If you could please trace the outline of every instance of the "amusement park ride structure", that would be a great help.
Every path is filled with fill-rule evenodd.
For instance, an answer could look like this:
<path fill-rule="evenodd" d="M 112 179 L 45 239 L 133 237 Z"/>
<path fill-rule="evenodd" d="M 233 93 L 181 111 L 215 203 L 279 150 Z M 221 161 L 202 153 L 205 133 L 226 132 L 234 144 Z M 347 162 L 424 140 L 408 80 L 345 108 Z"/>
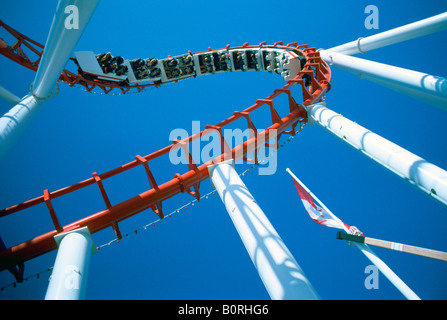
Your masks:
<path fill-rule="evenodd" d="M 0 218 L 40 204 L 46 205 L 54 225 L 54 230 L 8 248 L 0 239 L 0 270 L 9 270 L 19 282 L 23 280 L 24 262 L 58 248 L 58 253 L 46 299 L 78 299 L 84 297 L 90 253 L 96 251 L 90 235 L 109 227 L 113 228 L 118 239 L 122 238 L 119 222 L 151 208 L 160 219 L 164 218 L 162 202 L 183 192 L 200 200 L 200 183 L 209 177 L 223 201 L 272 299 L 319 299 L 318 295 L 285 245 L 234 170 L 231 162 L 241 159 L 248 162 L 258 163 L 257 153 L 261 146 L 277 147 L 280 135 L 294 135 L 298 124 L 317 123 L 342 139 L 369 157 L 441 203 L 447 206 L 447 172 L 325 107 L 324 97 L 330 89 L 331 75 L 330 66 L 335 66 L 447 110 L 447 81 L 441 78 L 349 56 L 442 30 L 447 29 L 447 13 L 326 50 L 313 48 L 306 45 L 276 43 L 269 45 L 265 42 L 255 45 L 230 46 L 161 59 L 151 58 L 139 61 L 144 64 L 142 73 L 134 66 L 138 61 L 122 59 L 112 72 L 106 72 L 99 63 L 100 58 L 91 52 L 75 52 L 75 58 L 71 57 L 75 47 L 95 10 L 99 0 L 77 3 L 80 13 L 79 29 L 71 30 L 64 29 L 64 9 L 71 1 L 60 0 L 45 47 L 1 22 L 0 26 L 17 39 L 15 44 L 10 45 L 0 40 L 0 53 L 37 73 L 28 95 L 20 99 L 1 87 L 0 95 L 15 106 L 0 119 L 0 159 L 4 156 L 33 118 L 40 106 L 58 93 L 58 81 L 84 87 L 87 91 L 100 90 L 106 95 L 115 90 L 123 94 L 203 75 L 224 72 L 249 71 L 264 71 L 279 74 L 287 83 L 268 97 L 257 100 L 255 104 L 242 111 L 235 111 L 232 116 L 215 125 L 209 125 L 201 132 L 145 156 L 136 155 L 134 161 L 100 174 L 94 173 L 91 178 L 55 191 L 45 190 L 41 196 L 1 210 Z M 95 184 L 100 190 L 106 209 L 64 226 L 60 223 L 52 204 L 53 199 Z M 138 166 L 144 167 L 151 189 L 112 206 L 102 181 Z M 161 183 L 155 180 L 150 168 L 151 161 L 181 147 L 188 160 L 188 172 L 175 174 L 172 180 Z M 212 160 L 200 165 L 195 164 L 188 148 L 193 141 L 217 132 L 221 140 L 221 154 Z M 262 232 L 269 232 L 276 241 L 265 253 L 274 256 L 273 251 L 280 247 L 290 264 L 285 272 L 254 255 Z M 251 133 L 249 141 L 230 149 L 222 133 L 223 128 L 239 119 L 244 119 Z M 271 115 L 271 126 L 260 133 L 252 122 L 250 114 L 259 108 L 268 108 Z M 64 274 L 66 266 L 75 266 L 73 272 L 84 275 L 79 290 L 64 289 Z M 290 113 L 281 119 L 275 107 L 275 98 L 286 95 Z M 244 219 L 248 219 L 247 207 L 261 224 L 263 231 L 244 229 Z M 408 299 L 419 299 L 410 289 L 397 281 L 390 269 L 387 276 Z M 78 65 L 78 74 L 64 69 L 69 59 Z M 22 47 L 26 47 L 36 55 L 34 59 L 26 55 Z M 118 74 L 117 69 L 121 65 L 127 67 Z M 291 94 L 299 91 L 300 98 Z M 268 145 L 273 138 L 276 143 Z M 247 157 L 253 153 L 253 160 Z"/>

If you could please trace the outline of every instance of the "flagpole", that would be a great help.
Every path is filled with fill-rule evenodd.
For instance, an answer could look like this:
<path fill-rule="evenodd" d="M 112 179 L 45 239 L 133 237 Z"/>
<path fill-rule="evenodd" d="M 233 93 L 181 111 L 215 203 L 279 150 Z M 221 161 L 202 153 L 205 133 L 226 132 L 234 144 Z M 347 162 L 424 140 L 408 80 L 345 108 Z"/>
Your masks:
<path fill-rule="evenodd" d="M 422 256 L 429 258 L 445 261 L 447 261 L 447 252 L 445 252 L 404 244 L 383 240 L 373 238 L 354 235 L 347 234 L 340 231 L 337 234 L 337 239 L 343 239 L 348 241 L 352 241 L 371 245 L 388 249 L 407 253 Z"/>
<path fill-rule="evenodd" d="M 220 197 L 256 269 L 272 300 L 316 300 L 320 298 L 298 263 L 250 192 L 237 173 L 234 166 L 234 160 L 232 159 L 208 166 L 209 176 L 212 183 Z"/>
<path fill-rule="evenodd" d="M 361 243 L 353 242 L 355 245 L 388 279 L 408 300 L 421 300 L 398 276 L 365 244 Z M 348 232 L 348 229 L 343 222 L 328 209 L 307 187 L 293 174 L 289 168 L 286 168 L 286 171 L 305 189 L 332 218 L 336 220 L 345 231 Z"/>

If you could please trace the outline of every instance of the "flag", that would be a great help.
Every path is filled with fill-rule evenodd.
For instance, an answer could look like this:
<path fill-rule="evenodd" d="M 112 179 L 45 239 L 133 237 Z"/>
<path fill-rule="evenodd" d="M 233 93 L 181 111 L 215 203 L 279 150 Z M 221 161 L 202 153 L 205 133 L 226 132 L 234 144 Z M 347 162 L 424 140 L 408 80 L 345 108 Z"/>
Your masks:
<path fill-rule="evenodd" d="M 303 203 L 303 204 L 311 219 L 320 224 L 329 227 L 336 228 L 344 230 L 344 225 L 348 230 L 352 227 L 346 224 L 340 220 L 335 218 L 324 209 L 319 206 L 315 204 L 313 197 L 304 188 L 299 181 L 298 181 L 292 176 L 295 186 Z"/>

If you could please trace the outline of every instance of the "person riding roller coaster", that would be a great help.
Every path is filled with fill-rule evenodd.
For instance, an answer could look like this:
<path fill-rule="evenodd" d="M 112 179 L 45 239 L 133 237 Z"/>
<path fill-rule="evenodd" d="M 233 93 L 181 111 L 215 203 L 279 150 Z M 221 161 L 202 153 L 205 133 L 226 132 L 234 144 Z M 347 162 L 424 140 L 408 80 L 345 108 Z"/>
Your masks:
<path fill-rule="evenodd" d="M 140 58 L 134 59 L 136 60 L 131 61 L 131 65 L 136 78 L 136 79 L 140 80 L 148 76 L 149 75 L 149 71 L 146 68 L 146 61 Z"/>
<path fill-rule="evenodd" d="M 146 66 L 150 69 L 154 67 L 154 65 L 155 67 L 157 63 L 157 59 L 153 58 L 147 58 L 146 61 Z"/>
<path fill-rule="evenodd" d="M 138 70 L 144 67 L 145 65 L 145 63 L 143 59 L 139 58 L 136 59 L 131 62 L 132 67 L 134 70 Z"/>
<path fill-rule="evenodd" d="M 125 65 L 120 65 L 115 71 L 115 72 L 117 76 L 121 76 L 125 75 L 128 71 L 128 67 Z"/>
<path fill-rule="evenodd" d="M 141 69 L 136 73 L 135 74 L 136 78 L 140 80 L 149 76 L 149 72 L 148 69 Z"/>
<path fill-rule="evenodd" d="M 115 72 L 119 75 L 123 75 L 127 71 L 127 67 L 122 65 L 124 61 L 123 57 L 117 56 L 112 56 L 110 52 L 107 53 L 98 55 L 97 57 L 98 63 L 99 61 L 100 66 L 104 73 L 108 73 Z"/>
<path fill-rule="evenodd" d="M 179 62 L 175 59 L 174 58 L 170 59 L 167 63 L 167 66 L 170 67 L 176 67 L 178 63 Z"/>
<path fill-rule="evenodd" d="M 182 61 L 184 65 L 188 65 L 188 64 L 192 63 L 192 57 L 191 55 L 187 55 L 187 56 L 182 57 Z"/>
<path fill-rule="evenodd" d="M 110 52 L 106 53 L 104 53 L 97 56 L 97 59 L 100 64 L 107 63 L 105 62 L 109 61 L 112 57 Z"/>

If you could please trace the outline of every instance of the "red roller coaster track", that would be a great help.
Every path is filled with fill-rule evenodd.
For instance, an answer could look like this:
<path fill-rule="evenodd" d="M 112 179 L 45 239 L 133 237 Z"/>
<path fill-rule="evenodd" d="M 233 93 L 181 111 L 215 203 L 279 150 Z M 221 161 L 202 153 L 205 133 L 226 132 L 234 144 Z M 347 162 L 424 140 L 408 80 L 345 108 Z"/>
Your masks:
<path fill-rule="evenodd" d="M 41 196 L 10 207 L 0 211 L 0 218 L 43 203 L 48 209 L 54 225 L 54 230 L 8 248 L 0 240 L 0 271 L 7 269 L 11 271 L 19 282 L 23 279 L 23 268 L 24 262 L 51 251 L 58 247 L 53 237 L 59 233 L 87 227 L 92 234 L 112 226 L 118 238 L 122 238 L 118 223 L 136 214 L 151 208 L 160 218 L 164 217 L 162 207 L 164 201 L 180 193 L 188 193 L 199 200 L 200 183 L 208 178 L 208 166 L 226 159 L 243 160 L 249 162 L 258 163 L 257 154 L 262 145 L 271 146 L 265 143 L 276 137 L 276 147 L 281 134 L 295 135 L 295 126 L 300 122 L 307 122 L 307 115 L 304 106 L 319 102 L 330 89 L 331 72 L 329 66 L 321 59 L 318 51 L 305 45 L 290 43 L 284 46 L 282 42 L 277 42 L 272 47 L 288 50 L 298 51 L 306 57 L 306 64 L 296 77 L 264 99 L 258 99 L 255 104 L 242 111 L 235 111 L 232 116 L 215 125 L 207 125 L 203 131 L 180 141 L 176 140 L 172 144 L 145 156 L 136 155 L 135 160 L 102 174 L 93 173 L 91 178 L 53 192 L 45 190 Z M 86 187 L 97 183 L 105 203 L 105 209 L 77 221 L 61 226 L 51 201 L 56 198 Z M 102 181 L 141 165 L 144 166 L 151 189 L 115 205 L 111 205 Z M 0 21 L 0 25 L 18 40 L 14 45 L 9 46 L 4 42 L 0 41 L 0 53 L 20 64 L 36 72 L 44 46 L 28 38 Z M 151 161 L 179 148 L 183 149 L 188 160 L 188 172 L 175 174 L 172 180 L 160 184 L 156 182 L 150 168 Z M 194 162 L 189 150 L 188 143 L 217 131 L 221 140 L 221 154 L 214 159 L 198 166 Z M 80 75 L 64 70 L 59 78 L 71 86 L 77 84 L 82 85 L 89 91 L 98 86 L 107 93 L 114 89 L 120 89 L 123 94 L 133 89 L 140 91 L 146 87 L 155 84 L 122 86 L 116 83 L 86 80 Z M 229 148 L 222 133 L 222 128 L 241 118 L 245 118 L 248 127 L 253 133 L 248 140 L 232 149 Z M 250 114 L 261 107 L 269 108 L 272 122 L 271 126 L 260 134 L 251 120 Z M 278 115 L 274 99 L 281 95 L 288 95 L 289 114 L 282 118 Z M 291 86 L 301 85 L 302 103 L 297 103 L 291 93 Z M 33 61 L 24 53 L 23 45 L 32 51 L 38 57 Z M 247 43 L 240 47 L 230 48 L 257 48 L 266 46 L 265 42 L 257 46 L 251 46 Z M 307 73 L 311 78 L 311 83 L 307 87 L 303 78 Z M 254 159 L 247 159 L 248 154 L 254 154 Z"/>

